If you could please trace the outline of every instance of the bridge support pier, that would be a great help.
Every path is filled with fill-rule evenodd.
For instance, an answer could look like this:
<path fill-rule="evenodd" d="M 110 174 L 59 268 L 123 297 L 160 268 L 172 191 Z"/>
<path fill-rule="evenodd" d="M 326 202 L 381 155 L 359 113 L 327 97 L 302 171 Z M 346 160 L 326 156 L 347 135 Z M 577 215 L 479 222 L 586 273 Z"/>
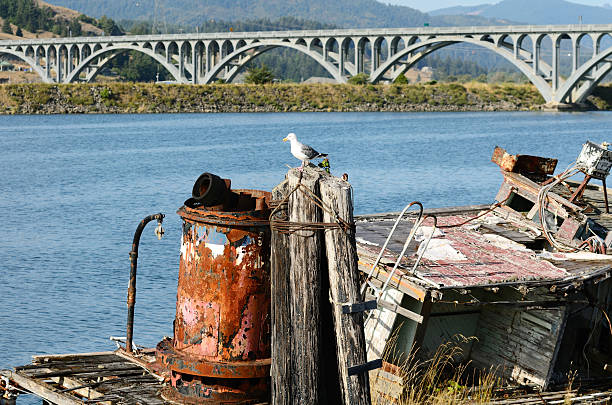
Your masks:
<path fill-rule="evenodd" d="M 542 106 L 541 109 L 542 111 L 551 112 L 561 112 L 582 111 L 589 111 L 592 107 L 587 104 L 583 103 L 567 103 L 549 102 Z"/>

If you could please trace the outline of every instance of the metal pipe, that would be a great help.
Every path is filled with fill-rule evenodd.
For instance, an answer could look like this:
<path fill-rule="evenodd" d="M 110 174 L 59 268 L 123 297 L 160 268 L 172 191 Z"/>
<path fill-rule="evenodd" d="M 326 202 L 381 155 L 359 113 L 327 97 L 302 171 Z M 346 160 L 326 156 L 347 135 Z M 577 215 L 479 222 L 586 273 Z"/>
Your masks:
<path fill-rule="evenodd" d="M 164 230 L 161 227 L 165 215 L 159 212 L 158 214 L 150 215 L 144 218 L 139 224 L 134 235 L 132 249 L 129 255 L 130 257 L 130 276 L 127 301 L 128 311 L 127 322 L 126 345 L 125 349 L 128 353 L 132 353 L 133 332 L 134 312 L 136 292 L 136 281 L 137 267 L 138 249 L 141 235 L 145 227 L 151 220 L 158 220 L 158 227 L 155 232 L 160 240 Z"/>

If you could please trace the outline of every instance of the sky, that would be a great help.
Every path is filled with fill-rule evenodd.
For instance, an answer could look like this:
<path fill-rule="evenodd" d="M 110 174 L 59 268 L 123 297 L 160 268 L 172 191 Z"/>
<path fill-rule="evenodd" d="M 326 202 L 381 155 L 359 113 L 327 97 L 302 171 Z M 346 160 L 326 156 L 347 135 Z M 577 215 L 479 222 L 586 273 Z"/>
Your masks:
<path fill-rule="evenodd" d="M 499 2 L 499 0 L 378 0 L 383 3 L 407 6 L 418 10 L 426 12 L 442 8 L 457 6 L 466 6 L 484 4 L 490 3 L 491 4 Z M 612 0 L 570 0 L 571 2 L 581 4 L 596 6 L 601 6 L 612 3 Z"/>

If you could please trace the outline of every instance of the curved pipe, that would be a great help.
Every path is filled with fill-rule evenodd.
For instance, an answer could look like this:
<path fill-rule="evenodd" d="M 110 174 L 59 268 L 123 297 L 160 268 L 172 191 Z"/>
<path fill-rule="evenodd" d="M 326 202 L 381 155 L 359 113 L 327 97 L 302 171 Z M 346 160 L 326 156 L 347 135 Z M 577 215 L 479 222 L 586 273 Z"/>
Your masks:
<path fill-rule="evenodd" d="M 397 259 L 393 268 L 382 287 L 378 298 L 381 298 L 398 268 L 405 253 L 414 236 L 424 220 L 423 213 L 423 206 L 419 201 L 415 201 L 410 204 L 410 206 L 415 204 L 419 206 L 419 215 L 406 240 L 403 247 L 401 252 Z"/>
<path fill-rule="evenodd" d="M 427 218 L 432 218 L 434 223 L 432 231 L 425 241 L 423 247 L 416 260 L 411 270 L 411 274 L 415 275 L 414 274 L 424 254 L 427 249 L 430 242 L 437 228 L 437 218 L 435 215 L 427 214 L 423 219 L 422 224 Z"/>
<path fill-rule="evenodd" d="M 141 234 L 148 223 L 153 220 L 157 220 L 161 231 L 159 231 L 158 236 L 161 240 L 161 235 L 163 235 L 163 230 L 161 227 L 165 215 L 159 212 L 158 214 L 150 215 L 144 218 L 139 224 L 134 235 L 132 249 L 129 255 L 130 259 L 130 276 L 127 301 L 128 310 L 127 321 L 126 348 L 125 348 L 128 353 L 132 353 L 133 339 L 133 333 L 134 313 L 136 293 L 136 283 L 137 265 L 138 251 Z"/>
<path fill-rule="evenodd" d="M 413 205 L 418 204 L 419 206 L 419 212 L 418 217 L 416 222 L 420 221 L 423 215 L 423 208 L 422 204 L 416 201 L 413 201 L 404 208 L 399 215 L 396 220 L 389 234 L 378 255 L 367 276 L 365 281 L 361 287 L 360 292 L 362 295 L 367 287 L 367 285 L 380 261 L 389 242 L 401 220 L 405 214 Z"/>

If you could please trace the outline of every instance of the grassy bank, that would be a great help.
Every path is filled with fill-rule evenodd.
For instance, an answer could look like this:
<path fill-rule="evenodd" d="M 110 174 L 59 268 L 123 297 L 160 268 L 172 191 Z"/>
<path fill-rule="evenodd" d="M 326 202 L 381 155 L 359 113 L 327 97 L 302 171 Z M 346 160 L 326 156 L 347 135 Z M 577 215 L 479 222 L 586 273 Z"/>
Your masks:
<path fill-rule="evenodd" d="M 338 85 L 320 84 L 308 85 L 286 84 L 252 85 L 173 85 L 138 83 L 106 83 L 102 84 L 75 84 L 65 85 L 31 84 L 0 85 L 0 114 L 53 114 L 76 113 L 166 113 L 189 112 L 275 112 L 298 111 L 504 111 L 539 109 L 545 102 L 533 86 L 517 84 L 493 84 L 471 83 L 463 84 L 449 83 L 406 85 Z M 612 109 L 612 87 L 600 87 L 591 99 L 591 104 L 601 109 Z"/>

